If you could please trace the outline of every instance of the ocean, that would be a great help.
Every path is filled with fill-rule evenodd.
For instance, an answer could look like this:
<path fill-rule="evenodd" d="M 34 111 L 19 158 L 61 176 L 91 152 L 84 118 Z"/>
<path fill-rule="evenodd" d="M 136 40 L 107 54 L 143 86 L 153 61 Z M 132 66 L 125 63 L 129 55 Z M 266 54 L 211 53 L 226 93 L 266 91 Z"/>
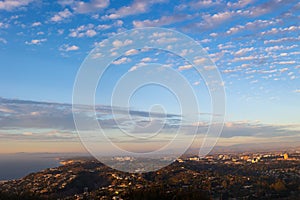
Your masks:
<path fill-rule="evenodd" d="M 36 172 L 43 170 L 47 168 L 51 168 L 55 167 L 60 166 L 60 162 L 59 155 L 57 154 L 50 154 L 46 153 L 38 154 L 19 153 L 17 154 L 0 154 L 0 181 L 18 179 L 23 177 L 31 173 Z"/>

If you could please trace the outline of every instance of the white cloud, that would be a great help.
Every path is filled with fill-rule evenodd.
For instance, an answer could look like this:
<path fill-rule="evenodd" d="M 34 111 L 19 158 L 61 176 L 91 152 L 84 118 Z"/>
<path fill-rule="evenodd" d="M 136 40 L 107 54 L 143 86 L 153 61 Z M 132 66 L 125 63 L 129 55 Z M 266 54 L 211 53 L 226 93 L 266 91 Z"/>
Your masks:
<path fill-rule="evenodd" d="M 295 93 L 300 93 L 300 89 L 296 89 L 298 90 L 294 90 Z"/>
<path fill-rule="evenodd" d="M 78 27 L 75 29 L 70 29 L 70 32 L 69 36 L 72 37 L 80 38 L 85 36 L 88 37 L 92 37 L 96 35 L 97 33 L 94 29 L 94 25 L 92 24 L 88 24 L 86 25 L 82 25 Z"/>
<path fill-rule="evenodd" d="M 254 47 L 248 47 L 250 48 L 245 48 L 241 49 L 234 53 L 235 55 L 236 56 L 240 56 L 245 54 L 254 50 Z"/>
<path fill-rule="evenodd" d="M 210 36 L 213 37 L 217 37 L 218 35 L 218 33 L 211 33 Z"/>
<path fill-rule="evenodd" d="M 300 36 L 296 37 L 288 37 L 276 39 L 266 40 L 265 39 L 264 44 L 272 44 L 276 43 L 289 42 L 295 42 L 300 41 Z"/>
<path fill-rule="evenodd" d="M 189 65 L 191 64 L 187 65 L 179 66 L 178 70 L 180 71 L 187 70 L 193 68 L 193 65 Z"/>
<path fill-rule="evenodd" d="M 263 15 L 269 13 L 274 12 L 274 11 L 279 9 L 286 5 L 290 4 L 291 1 L 279 0 L 271 0 L 264 3 L 260 4 L 256 6 L 251 7 L 249 10 L 245 11 L 249 17 L 255 17 Z"/>
<path fill-rule="evenodd" d="M 0 28 L 8 28 L 9 26 L 9 24 L 1 22 L 0 23 Z"/>
<path fill-rule="evenodd" d="M 283 69 L 279 69 L 280 73 L 282 73 L 288 71 L 288 68 L 281 68 Z"/>
<path fill-rule="evenodd" d="M 123 57 L 119 59 L 112 62 L 113 64 L 118 65 L 129 62 L 132 60 L 126 57 Z"/>
<path fill-rule="evenodd" d="M 96 26 L 97 30 L 105 30 L 111 28 L 111 25 L 104 24 L 100 24 L 102 25 L 98 25 L 97 28 Z"/>
<path fill-rule="evenodd" d="M 278 62 L 274 62 L 274 64 L 286 65 L 289 64 L 294 64 L 297 62 L 293 61 L 282 61 Z"/>
<path fill-rule="evenodd" d="M 222 71 L 223 73 L 227 74 L 228 73 L 232 73 L 238 71 L 235 69 L 226 69 Z"/>
<path fill-rule="evenodd" d="M 193 60 L 194 64 L 199 65 L 200 65 L 208 61 L 206 58 L 197 58 Z"/>
<path fill-rule="evenodd" d="M 188 5 L 189 7 L 193 9 L 206 8 L 218 5 L 222 4 L 221 3 L 221 1 L 219 0 L 197 0 L 195 1 L 191 1 Z"/>
<path fill-rule="evenodd" d="M 183 21 L 185 20 L 194 18 L 196 15 L 195 16 L 189 15 L 185 14 L 187 15 L 178 15 L 166 16 L 162 16 L 160 19 L 150 20 L 149 19 L 141 21 L 135 20 L 133 22 L 134 27 L 138 28 L 145 27 L 151 27 L 162 26 L 171 24 Z"/>
<path fill-rule="evenodd" d="M 63 20 L 72 16 L 72 14 L 67 8 L 65 9 L 64 10 L 59 12 L 53 16 L 50 20 L 54 22 L 58 22 Z"/>
<path fill-rule="evenodd" d="M 151 62 L 153 60 L 149 57 L 146 57 L 142 59 L 141 62 Z"/>
<path fill-rule="evenodd" d="M 72 8 L 75 12 L 80 13 L 87 13 L 94 12 L 105 9 L 106 8 L 109 6 L 110 2 L 109 0 L 90 0 L 89 2 L 83 1 L 75 1 L 73 4 Z"/>
<path fill-rule="evenodd" d="M 17 8 L 25 6 L 34 1 L 35 0 L 3 0 L 5 1 L 0 1 L 0 10 L 2 10 L 11 11 Z"/>
<path fill-rule="evenodd" d="M 249 61 L 254 60 L 259 58 L 256 57 L 251 55 L 249 56 L 241 57 L 237 57 L 232 60 L 233 62 L 244 61 Z"/>
<path fill-rule="evenodd" d="M 30 45 L 38 45 L 42 43 L 43 42 L 47 41 L 47 39 L 34 39 L 30 41 L 26 41 L 25 44 Z"/>
<path fill-rule="evenodd" d="M 42 25 L 42 23 L 40 22 L 34 22 L 34 24 L 33 22 L 31 26 L 34 27 Z"/>
<path fill-rule="evenodd" d="M 112 41 L 114 42 L 112 43 L 115 48 L 118 48 L 132 44 L 134 42 L 131 40 L 127 39 L 123 42 L 119 40 Z"/>
<path fill-rule="evenodd" d="M 139 51 L 136 49 L 131 49 L 127 51 L 126 50 L 125 55 L 129 56 L 127 55 L 133 55 L 138 53 Z"/>
<path fill-rule="evenodd" d="M 102 19 L 116 19 L 125 17 L 131 15 L 139 14 L 148 12 L 150 8 L 153 4 L 166 2 L 166 0 L 134 0 L 132 4 L 128 6 L 124 6 L 120 8 L 114 12 L 110 14 L 103 16 Z"/>
<path fill-rule="evenodd" d="M 89 29 L 91 30 L 87 30 L 86 33 L 86 34 L 88 37 L 92 37 L 96 35 L 97 34 L 95 30 Z"/>
<path fill-rule="evenodd" d="M 206 70 L 207 71 L 216 69 L 216 67 L 212 65 L 207 65 L 209 66 L 204 66 L 204 70 Z"/>
<path fill-rule="evenodd" d="M 148 66 L 147 65 L 147 64 L 143 62 L 141 62 L 132 67 L 127 71 L 131 72 L 134 71 L 142 67 Z"/>
<path fill-rule="evenodd" d="M 242 31 L 255 30 L 269 26 L 278 24 L 278 23 L 282 21 L 280 19 L 262 20 L 259 19 L 252 22 L 248 22 L 244 25 L 237 25 L 233 27 L 232 27 L 226 31 L 226 34 L 230 35 L 235 34 Z"/>
<path fill-rule="evenodd" d="M 262 32 L 261 35 L 269 35 L 276 34 L 280 34 L 288 32 L 292 32 L 295 31 L 300 30 L 300 26 L 288 26 L 290 27 L 282 28 L 273 28 L 269 30 Z"/>
<path fill-rule="evenodd" d="M 237 8 L 242 8 L 254 2 L 256 0 L 239 0 L 239 1 L 232 3 L 233 2 L 228 2 L 227 5 L 228 7 Z"/>
<path fill-rule="evenodd" d="M 200 84 L 200 81 L 197 81 L 192 84 L 196 86 Z"/>
<path fill-rule="evenodd" d="M 66 44 L 62 45 L 59 49 L 61 51 L 67 51 L 65 52 L 71 51 L 75 51 L 79 50 L 79 47 L 75 45 L 71 45 Z"/>

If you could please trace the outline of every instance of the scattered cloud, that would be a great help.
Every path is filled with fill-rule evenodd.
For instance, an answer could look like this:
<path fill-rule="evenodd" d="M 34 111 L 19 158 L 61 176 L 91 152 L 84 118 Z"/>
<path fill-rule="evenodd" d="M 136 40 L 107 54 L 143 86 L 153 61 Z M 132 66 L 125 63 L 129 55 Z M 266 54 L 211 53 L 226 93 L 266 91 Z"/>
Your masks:
<path fill-rule="evenodd" d="M 149 19 L 141 21 L 139 20 L 134 20 L 133 23 L 134 27 L 138 28 L 145 27 L 158 27 L 168 25 L 179 22 L 194 18 L 196 15 L 181 14 L 181 15 L 163 16 L 159 19 L 149 20 Z"/>
<path fill-rule="evenodd" d="M 22 7 L 29 5 L 30 3 L 34 1 L 35 0 L 2 0 L 4 1 L 0 1 L 0 10 L 12 11 L 12 10 Z"/>
<path fill-rule="evenodd" d="M 3 39 L 5 38 L 0 38 L 0 43 L 7 44 L 7 40 Z"/>
<path fill-rule="evenodd" d="M 228 7 L 233 8 L 243 8 L 252 3 L 256 1 L 254 0 L 239 0 L 236 2 L 228 2 L 227 5 Z"/>
<path fill-rule="evenodd" d="M 253 7 L 249 8 L 248 12 L 246 12 L 248 16 L 252 17 L 256 17 L 267 14 L 268 13 L 274 12 L 282 7 L 287 6 L 285 5 L 289 5 L 293 2 L 297 2 L 294 0 L 271 0 Z"/>
<path fill-rule="evenodd" d="M 67 51 L 65 52 L 71 51 L 75 51 L 79 50 L 79 47 L 75 45 L 71 45 L 66 44 L 62 45 L 59 49 L 61 51 Z"/>
<path fill-rule="evenodd" d="M 273 44 L 278 43 L 291 42 L 295 42 L 300 41 L 300 36 L 296 37 L 287 37 L 276 39 L 265 40 L 264 43 L 265 44 Z"/>
<path fill-rule="evenodd" d="M 46 39 L 34 39 L 30 41 L 26 41 L 25 44 L 30 45 L 38 45 L 48 40 Z"/>
<path fill-rule="evenodd" d="M 63 9 L 65 10 L 59 12 L 53 16 L 50 20 L 53 22 L 58 22 L 63 21 L 63 20 L 68 18 L 72 16 L 73 15 L 70 11 L 70 10 L 66 8 L 67 9 Z"/>
<path fill-rule="evenodd" d="M 70 29 L 70 33 L 69 36 L 72 37 L 76 38 L 87 37 L 93 37 L 98 33 L 95 30 L 95 26 L 92 24 L 88 24 L 86 25 L 82 25 L 78 27 L 75 29 Z"/>
<path fill-rule="evenodd" d="M 245 48 L 241 49 L 234 53 L 235 56 L 241 56 L 245 54 L 254 50 L 254 47 L 247 47 L 249 48 Z"/>
<path fill-rule="evenodd" d="M 33 22 L 31 26 L 34 27 L 41 26 L 43 24 L 40 22 L 34 22 L 34 24 Z"/>
<path fill-rule="evenodd" d="M 248 22 L 244 25 L 237 25 L 228 29 L 226 32 L 227 36 L 228 35 L 236 34 L 242 31 L 256 30 L 259 29 L 267 27 L 273 25 L 275 25 L 281 22 L 281 19 L 263 20 L 257 19 L 259 20 L 251 21 L 253 22 Z"/>
<path fill-rule="evenodd" d="M 179 66 L 178 70 L 180 71 L 187 70 L 193 68 L 193 65 L 189 64 L 187 65 L 185 65 Z"/>
<path fill-rule="evenodd" d="M 134 55 L 140 52 L 136 49 L 131 49 L 125 52 L 126 57 L 127 56 L 132 55 Z"/>
<path fill-rule="evenodd" d="M 115 48 L 118 48 L 132 44 L 134 42 L 132 40 L 126 39 L 126 40 L 122 42 L 123 41 L 117 40 L 113 41 L 113 43 L 112 43 Z"/>
<path fill-rule="evenodd" d="M 104 9 L 108 7 L 110 3 L 110 1 L 108 0 L 91 0 L 87 2 L 85 1 L 76 1 L 72 4 L 72 8 L 75 12 L 80 13 L 89 13 L 99 11 Z"/>
<path fill-rule="evenodd" d="M 132 61 L 130 60 L 132 59 L 125 57 L 123 57 L 119 59 L 112 62 L 113 64 L 118 65 Z"/>
<path fill-rule="evenodd" d="M 150 8 L 153 4 L 162 3 L 164 3 L 168 1 L 166 0 L 134 0 L 132 4 L 128 6 L 124 6 L 115 11 L 110 14 L 103 16 L 102 19 L 117 19 L 132 15 L 134 15 L 148 12 Z"/>
<path fill-rule="evenodd" d="M 9 24 L 8 23 L 0 22 L 0 29 L 8 28 L 9 26 Z"/>

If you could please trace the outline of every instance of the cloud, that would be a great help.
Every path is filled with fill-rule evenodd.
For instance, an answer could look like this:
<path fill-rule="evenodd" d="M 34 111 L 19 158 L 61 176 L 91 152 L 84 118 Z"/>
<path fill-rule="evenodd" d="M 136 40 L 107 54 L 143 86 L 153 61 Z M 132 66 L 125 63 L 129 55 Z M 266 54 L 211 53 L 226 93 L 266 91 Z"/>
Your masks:
<path fill-rule="evenodd" d="M 300 93 L 300 89 L 296 89 L 298 90 L 294 90 L 295 93 Z"/>
<path fill-rule="evenodd" d="M 193 68 L 193 65 L 189 64 L 190 65 L 185 65 L 179 66 L 178 70 L 180 71 L 187 70 Z"/>
<path fill-rule="evenodd" d="M 296 37 L 287 37 L 276 39 L 266 40 L 265 39 L 264 44 L 273 44 L 277 43 L 290 42 L 295 42 L 300 41 L 300 36 Z"/>
<path fill-rule="evenodd" d="M 75 45 L 71 45 L 66 44 L 62 45 L 59 49 L 61 51 L 67 51 L 65 52 L 71 51 L 75 51 L 79 50 L 79 47 Z"/>
<path fill-rule="evenodd" d="M 10 27 L 9 26 L 9 24 L 1 22 L 0 23 L 0 27 L 1 29 L 6 28 Z"/>
<path fill-rule="evenodd" d="M 274 46 L 266 47 L 265 50 L 267 52 L 274 51 L 287 50 L 292 49 L 298 47 L 298 45 L 293 45 L 289 46 L 285 45 L 281 45 L 279 46 L 278 45 Z"/>
<path fill-rule="evenodd" d="M 132 60 L 126 57 L 123 57 L 119 59 L 112 62 L 113 64 L 118 65 L 129 62 Z"/>
<path fill-rule="evenodd" d="M 7 40 L 3 39 L 5 38 L 0 38 L 0 43 L 7 44 Z"/>
<path fill-rule="evenodd" d="M 115 48 L 118 48 L 126 46 L 131 44 L 134 42 L 132 40 L 126 39 L 126 40 L 122 42 L 123 41 L 117 40 L 113 41 L 113 43 L 112 43 Z"/>
<path fill-rule="evenodd" d="M 30 41 L 26 41 L 25 44 L 30 45 L 38 45 L 48 40 L 46 39 L 34 39 Z"/>
<path fill-rule="evenodd" d="M 288 6 L 292 3 L 296 2 L 296 0 L 271 0 L 264 3 L 260 4 L 256 6 L 251 7 L 246 13 L 248 13 L 248 16 L 255 17 L 257 17 L 268 13 L 275 12 L 275 11 L 280 9 L 283 7 Z"/>
<path fill-rule="evenodd" d="M 154 4 L 168 2 L 165 0 L 134 0 L 132 4 L 128 6 L 124 6 L 120 8 L 114 12 L 110 14 L 103 16 L 102 19 L 117 19 L 132 15 L 134 15 L 148 12 L 151 6 Z"/>
<path fill-rule="evenodd" d="M 125 52 L 125 54 L 126 56 L 138 54 L 136 53 L 140 52 L 136 49 L 131 49 Z"/>
<path fill-rule="evenodd" d="M 295 25 L 284 28 L 273 28 L 270 30 L 265 31 L 260 34 L 262 35 L 267 35 L 282 34 L 287 32 L 291 32 L 300 30 L 300 26 L 293 26 Z"/>
<path fill-rule="evenodd" d="M 239 1 L 232 3 L 233 2 L 228 2 L 227 5 L 228 7 L 237 8 L 241 8 L 245 7 L 250 4 L 256 1 L 254 0 L 239 0 Z"/>
<path fill-rule="evenodd" d="M 233 62 L 244 61 L 250 61 L 258 59 L 258 57 L 256 56 L 249 55 L 251 56 L 240 57 L 236 57 L 232 60 Z"/>
<path fill-rule="evenodd" d="M 40 22 L 34 22 L 34 24 L 33 22 L 31 26 L 33 27 L 40 26 L 43 24 Z"/>
<path fill-rule="evenodd" d="M 3 0 L 5 1 L 0 1 L 0 10 L 12 11 L 13 10 L 21 7 L 26 6 L 35 0 Z"/>
<path fill-rule="evenodd" d="M 141 62 L 137 64 L 132 67 L 127 71 L 131 72 L 134 71 L 142 67 L 148 66 L 147 65 L 145 62 Z"/>
<path fill-rule="evenodd" d="M 66 104 L 7 99 L 0 98 L 1 110 L 5 112 L 0 114 L 0 137 L 8 139 L 35 140 L 43 140 L 52 141 L 63 140 L 76 138 L 75 130 L 76 130 L 73 119 L 72 104 Z M 205 134 L 210 124 L 204 120 L 199 123 L 187 123 L 182 124 L 182 116 L 173 114 L 151 113 L 143 111 L 128 110 L 128 108 L 114 107 L 114 113 L 118 116 L 117 119 L 112 118 L 112 106 L 96 105 L 96 116 L 103 129 L 111 129 L 118 128 L 116 121 L 120 123 L 124 128 L 134 133 L 145 133 L 152 132 L 159 127 L 163 127 L 163 131 L 167 133 L 172 133 L 180 127 L 183 132 L 188 136 L 193 131 L 197 125 L 199 134 Z M 273 138 L 280 137 L 296 137 L 300 135 L 300 124 L 294 124 L 282 125 L 262 124 L 258 122 L 244 121 L 227 121 L 220 136 L 222 138 L 248 137 L 259 138 L 267 138 L 271 142 Z M 89 110 L 89 106 L 82 106 L 83 111 L 79 106 L 75 112 L 80 117 L 88 122 L 89 115 L 84 114 Z M 87 122 L 86 131 L 98 129 Z M 132 128 L 132 120 L 138 126 Z M 130 120 L 124 116 L 128 116 L 128 111 L 131 116 Z M 92 108 L 91 112 L 94 117 L 94 111 Z M 194 85 L 199 85 L 196 81 Z M 300 93 L 297 89 L 295 93 Z M 208 115 L 204 113 L 203 115 Z"/>
<path fill-rule="evenodd" d="M 233 27 L 232 27 L 226 31 L 226 34 L 229 35 L 236 34 L 242 31 L 256 30 L 262 28 L 273 25 L 275 25 L 281 22 L 281 19 L 264 20 L 260 20 L 260 19 L 252 22 L 248 22 L 244 25 L 237 25 Z"/>
<path fill-rule="evenodd" d="M 75 29 L 70 29 L 70 33 L 69 36 L 72 37 L 80 38 L 83 37 L 93 37 L 98 33 L 94 30 L 95 26 L 92 24 L 88 24 L 86 25 L 82 25 L 80 26 Z"/>
<path fill-rule="evenodd" d="M 145 27 L 155 27 L 167 25 L 179 22 L 196 17 L 196 15 L 192 16 L 193 15 L 183 14 L 185 15 L 181 14 L 180 15 L 164 16 L 163 15 L 160 19 L 150 20 L 149 19 L 141 21 L 139 20 L 134 20 L 133 23 L 134 27 L 138 28 Z"/>
<path fill-rule="evenodd" d="M 152 58 L 148 57 L 146 57 L 142 59 L 141 62 L 151 62 L 152 60 Z"/>
<path fill-rule="evenodd" d="M 231 125 L 232 126 L 227 126 L 225 125 L 221 135 L 221 137 L 226 138 L 241 136 L 246 136 L 265 137 L 270 139 L 271 141 L 272 137 L 284 136 L 299 136 L 300 132 L 299 127 L 295 130 L 290 130 L 296 126 L 297 128 L 297 125 L 276 125 L 260 124 L 252 123 L 236 122 Z"/>
<path fill-rule="evenodd" d="M 211 15 L 207 14 L 202 17 L 204 21 L 204 22 L 201 23 L 200 26 L 207 27 L 215 27 L 215 26 L 220 24 L 226 21 L 227 21 L 232 18 L 235 14 L 235 12 L 225 11 L 226 12 L 222 12 Z"/>
<path fill-rule="evenodd" d="M 18 129 L 44 129 L 67 130 L 71 131 L 76 130 L 73 119 L 72 104 L 65 104 L 44 102 L 40 102 L 20 100 L 6 99 L 0 98 L 0 130 L 9 129 L 13 130 Z M 97 118 L 102 127 L 107 128 L 114 128 L 117 126 L 115 120 L 121 121 L 125 123 L 129 120 L 126 116 L 129 114 L 138 121 L 148 119 L 150 117 L 159 119 L 164 117 L 171 118 L 181 117 L 180 116 L 166 113 L 166 115 L 159 113 L 150 113 L 146 111 L 139 111 L 118 107 L 114 107 L 114 112 L 118 117 L 114 120 L 111 106 L 96 105 Z M 93 112 L 93 109 L 83 105 L 80 109 L 78 105 L 79 110 L 74 111 L 76 115 L 87 122 L 86 129 L 89 130 L 93 130 L 97 127 L 93 127 L 89 122 L 90 116 L 84 114 L 90 111 Z"/>
<path fill-rule="evenodd" d="M 250 48 L 245 48 L 241 49 L 234 53 L 235 56 L 241 56 L 245 54 L 254 50 L 254 47 L 248 47 Z"/>
<path fill-rule="evenodd" d="M 53 22 L 58 22 L 63 21 L 63 20 L 68 18 L 72 16 L 73 14 L 68 10 L 70 9 L 65 8 L 67 9 L 63 9 L 65 10 L 59 12 L 53 16 L 50 20 Z"/>
<path fill-rule="evenodd" d="M 195 65 L 200 65 L 205 63 L 209 61 L 208 60 L 207 58 L 195 58 L 193 61 Z"/>
<path fill-rule="evenodd" d="M 221 3 L 221 1 L 219 0 L 203 0 L 201 1 L 193 1 L 189 3 L 189 7 L 193 9 L 205 8 L 214 6 L 222 4 Z"/>
<path fill-rule="evenodd" d="M 83 1 L 76 1 L 72 4 L 72 8 L 75 12 L 80 13 L 89 13 L 94 12 L 105 9 L 106 8 L 109 6 L 110 2 L 109 0 L 90 0 L 89 2 Z"/>
<path fill-rule="evenodd" d="M 295 61 L 281 61 L 277 62 L 274 62 L 274 64 L 287 65 L 291 64 L 295 64 L 297 62 Z"/>

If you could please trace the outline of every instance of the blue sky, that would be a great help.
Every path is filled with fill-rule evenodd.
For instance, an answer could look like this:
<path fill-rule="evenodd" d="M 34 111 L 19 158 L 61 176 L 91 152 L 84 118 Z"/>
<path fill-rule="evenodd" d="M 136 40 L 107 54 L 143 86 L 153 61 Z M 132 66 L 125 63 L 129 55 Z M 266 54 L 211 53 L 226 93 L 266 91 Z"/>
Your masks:
<path fill-rule="evenodd" d="M 299 138 L 300 123 L 299 119 L 300 107 L 300 49 L 300 3 L 296 0 L 271 0 L 265 1 L 251 0 L 229 1 L 217 0 L 189 1 L 153 0 L 140 0 L 126 1 L 92 0 L 88 1 L 72 0 L 51 1 L 39 0 L 1 0 L 0 5 L 0 56 L 1 60 L 0 75 L 0 96 L 5 99 L 31 100 L 41 102 L 71 103 L 73 84 L 78 70 L 85 57 L 101 40 L 133 28 L 152 27 L 163 27 L 179 31 L 191 37 L 203 46 L 220 71 L 223 79 L 227 97 L 226 116 L 227 129 L 233 128 L 241 132 L 245 129 L 266 132 L 265 138 L 272 138 L 271 130 L 275 132 L 283 130 L 288 134 L 293 133 L 292 141 Z M 37 134 L 41 132 L 62 131 L 62 135 L 66 134 L 64 128 L 52 126 L 49 120 L 49 126 L 31 127 L 25 123 L 13 124 L 12 127 L 6 126 L 1 127 L 1 133 L 10 140 L 8 133 L 22 134 L 29 132 Z M 166 53 L 155 58 L 155 52 L 147 52 L 142 55 L 125 56 L 115 62 L 116 68 L 120 65 L 133 66 L 138 63 L 145 63 L 149 60 L 168 64 L 168 59 L 176 59 Z M 29 113 L 35 112 L 34 107 L 23 108 L 23 103 L 14 108 L 11 103 L 1 103 L 0 112 L 3 119 L 8 116 L 9 111 L 14 111 L 10 117 L 19 119 L 20 106 Z M 187 70 L 182 70 L 193 86 L 202 96 L 204 85 Z M 251 134 L 247 137 L 235 136 L 235 142 L 250 140 L 257 141 L 258 136 Z M 110 88 L 113 82 L 108 78 L 104 85 Z M 178 67 L 184 66 L 184 62 L 177 59 Z M 106 104 L 106 101 L 99 98 L 99 104 Z M 50 109 L 46 108 L 45 113 L 49 113 Z M 231 143 L 224 139 L 224 143 Z M 280 141 L 279 137 L 273 140 Z M 147 105 L 153 103 L 149 101 Z"/>

